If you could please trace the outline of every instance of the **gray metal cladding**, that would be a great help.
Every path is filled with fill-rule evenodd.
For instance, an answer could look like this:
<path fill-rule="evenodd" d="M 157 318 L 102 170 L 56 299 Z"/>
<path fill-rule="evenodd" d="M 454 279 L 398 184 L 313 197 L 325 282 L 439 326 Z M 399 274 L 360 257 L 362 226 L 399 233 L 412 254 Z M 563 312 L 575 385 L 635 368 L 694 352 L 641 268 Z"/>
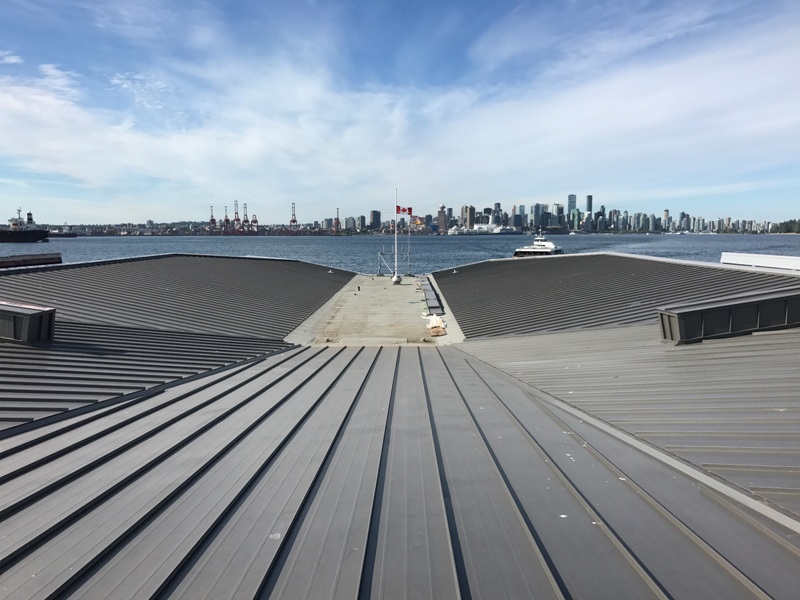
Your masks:
<path fill-rule="evenodd" d="M 54 423 L 5 440 L 0 451 L 0 588 L 8 598 L 409 598 L 598 598 L 712 598 L 791 597 L 800 585 L 799 552 L 774 533 L 703 490 L 701 485 L 609 435 L 560 413 L 519 382 L 453 348 L 411 347 L 357 348 L 296 348 L 175 386 L 90 419 Z"/>
<path fill-rule="evenodd" d="M 800 330 L 790 330 L 677 346 L 661 342 L 657 324 L 622 327 L 616 329 L 572 331 L 504 339 L 476 340 L 460 345 L 460 349 L 547 393 L 640 438 L 758 497 L 800 516 L 800 351 Z"/>
<path fill-rule="evenodd" d="M 16 344 L 0 344 L 0 430 L 127 395 L 200 373 L 286 348 L 291 345 L 278 340 L 169 331 L 148 330 L 82 323 L 57 322 L 56 341 L 52 344 L 37 346 L 24 346 Z"/>
<path fill-rule="evenodd" d="M 165 255 L 158 257 L 36 268 L 11 272 L 0 271 L 0 299 L 40 304 L 58 309 L 56 320 L 62 320 L 174 331 L 282 339 L 337 292 L 354 274 L 296 261 L 188 255 Z"/>
<path fill-rule="evenodd" d="M 797 276 L 739 270 L 698 263 L 690 264 L 650 258 L 607 254 L 594 254 L 493 261 L 459 267 L 456 271 L 440 271 L 433 275 L 466 338 L 498 337 L 568 329 L 624 325 L 657 319 L 657 309 L 667 304 L 682 304 L 751 291 L 760 291 L 797 284 Z"/>
<path fill-rule="evenodd" d="M 345 272 L 332 272 L 327 268 L 291 261 L 176 255 L 158 257 L 0 271 L 0 299 L 56 307 L 55 343 L 25 348 L 15 344 L 0 343 L 0 430 L 130 394 L 290 346 L 280 340 L 340 289 L 353 275 Z"/>

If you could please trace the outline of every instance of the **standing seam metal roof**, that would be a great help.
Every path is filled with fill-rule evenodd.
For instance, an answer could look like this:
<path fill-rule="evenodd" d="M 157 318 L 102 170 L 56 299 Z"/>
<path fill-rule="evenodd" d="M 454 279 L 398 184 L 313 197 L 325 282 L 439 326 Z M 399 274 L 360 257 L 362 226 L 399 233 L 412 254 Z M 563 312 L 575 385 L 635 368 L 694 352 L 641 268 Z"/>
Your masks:
<path fill-rule="evenodd" d="M 467 339 L 521 335 L 547 331 L 633 324 L 657 318 L 656 310 L 666 304 L 682 304 L 714 297 L 798 284 L 798 276 L 740 270 L 711 265 L 691 264 L 623 255 L 597 254 L 492 261 L 461 267 L 455 271 L 441 271 L 434 274 L 435 280 Z"/>
<path fill-rule="evenodd" d="M 287 348 L 291 345 L 275 340 L 169 331 L 146 330 L 104 325 L 57 322 L 55 342 L 44 346 L 26 346 L 0 343 L 0 430 L 92 405 L 119 396 L 123 396 L 254 357 Z"/>
<path fill-rule="evenodd" d="M 282 339 L 354 277 L 352 273 L 295 261 L 187 255 L 165 255 L 152 258 L 0 271 L 0 299 L 44 305 L 57 309 L 57 320 L 98 323 L 150 329 Z"/>
<path fill-rule="evenodd" d="M 800 329 L 678 346 L 661 342 L 657 325 L 640 325 L 600 331 L 574 331 L 497 340 L 475 340 L 461 345 L 460 349 L 552 395 L 693 464 L 705 471 L 800 517 L 800 423 L 798 355 Z"/>
<path fill-rule="evenodd" d="M 616 597 L 789 598 L 800 586 L 799 552 L 722 498 L 620 440 L 558 411 L 509 377 L 453 348 L 321 348 L 296 348 L 225 373 L 179 385 L 93 419 L 52 424 L 24 435 L 24 444 L 11 439 L 0 451 L 0 522 L 5 540 L 0 551 L 0 586 L 9 598 L 77 597 L 291 598 L 306 597 L 410 597 L 575 598 Z"/>
<path fill-rule="evenodd" d="M 0 342 L 0 356 L 6 360 L 0 365 L 0 430 L 132 393 L 290 346 L 281 340 L 346 284 L 354 274 L 295 261 L 180 255 L 166 255 L 158 257 L 0 271 L 0 299 L 56 307 L 55 343 L 47 346 L 23 347 Z"/>

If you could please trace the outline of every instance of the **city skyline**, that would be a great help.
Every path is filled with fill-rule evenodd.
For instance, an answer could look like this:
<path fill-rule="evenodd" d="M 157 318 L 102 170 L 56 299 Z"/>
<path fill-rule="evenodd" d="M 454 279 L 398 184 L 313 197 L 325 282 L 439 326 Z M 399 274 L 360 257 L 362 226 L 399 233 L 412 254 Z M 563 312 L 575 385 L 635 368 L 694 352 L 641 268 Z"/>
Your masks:
<path fill-rule="evenodd" d="M 551 227 L 583 232 L 648 231 L 684 231 L 730 229 L 737 231 L 768 231 L 770 225 L 782 223 L 765 219 L 726 215 L 712 217 L 681 211 L 672 212 L 668 207 L 659 212 L 633 211 L 600 203 L 594 204 L 594 195 L 586 194 L 583 207 L 579 205 L 576 194 L 568 194 L 566 202 L 541 203 L 512 205 L 508 210 L 499 203 L 482 207 L 471 205 L 453 206 L 439 205 L 439 210 L 426 210 L 414 211 L 413 218 L 420 220 L 425 219 L 428 225 L 432 224 L 441 231 L 441 227 L 437 221 L 437 214 L 448 214 L 447 226 L 468 226 L 464 213 L 465 209 L 474 209 L 474 215 L 484 214 L 491 223 L 498 213 L 505 218 L 499 224 L 533 229 Z M 367 223 L 367 229 L 376 229 L 389 225 L 396 219 L 401 223 L 407 222 L 407 215 L 402 213 L 383 213 L 378 209 L 369 210 L 369 219 L 364 215 L 349 215 L 340 219 L 344 229 L 356 228 L 343 226 L 346 220 L 354 224 L 360 220 Z M 536 213 L 538 207 L 549 215 L 561 216 L 560 225 L 553 223 L 535 225 Z M 332 229 L 333 216 L 306 222 L 306 226 L 311 223 L 319 224 L 322 229 Z M 513 222 L 513 215 L 523 215 L 523 224 Z M 592 216 L 593 226 L 585 225 L 587 214 Z M 622 219 L 630 219 L 631 227 L 624 226 Z M 597 215 L 602 215 L 603 224 L 598 224 Z M 645 217 L 644 223 L 640 220 L 633 226 L 637 217 Z M 373 218 L 377 212 L 378 222 Z"/>
<path fill-rule="evenodd" d="M 41 0 L 33 3 L 14 0 L 0 5 L 0 173 L 1 223 L 21 207 L 46 224 L 201 220 L 207 207 L 247 203 L 263 223 L 289 222 L 294 201 L 300 218 L 321 219 L 339 209 L 354 216 L 378 206 L 389 211 L 398 187 L 400 204 L 414 206 L 502 205 L 568 202 L 564 188 L 592 190 L 596 202 L 657 216 L 668 205 L 708 219 L 728 217 L 781 222 L 800 216 L 800 71 L 800 5 L 786 1 L 623 3 L 460 3 L 313 3 L 243 1 L 231 4 L 145 0 Z"/>
<path fill-rule="evenodd" d="M 236 202 L 230 212 L 225 205 L 222 211 L 213 210 L 207 219 L 188 219 L 176 221 L 161 221 L 154 219 L 136 222 L 124 220 L 107 223 L 68 223 L 69 226 L 120 226 L 149 227 L 191 223 L 200 224 L 218 232 L 223 230 L 223 221 L 231 231 L 240 228 L 256 230 L 291 229 L 305 230 L 372 231 L 390 229 L 395 218 L 404 230 L 411 218 L 416 225 L 433 225 L 433 230 L 443 233 L 452 226 L 472 228 L 476 225 L 499 224 L 531 230 L 561 227 L 566 230 L 583 232 L 668 231 L 697 231 L 761 232 L 784 222 L 743 216 L 720 215 L 713 217 L 665 208 L 658 212 L 633 211 L 599 202 L 594 204 L 594 195 L 588 194 L 579 201 L 577 194 L 568 194 L 566 201 L 514 205 L 505 208 L 501 202 L 484 207 L 471 205 L 449 206 L 440 203 L 437 210 L 420 209 L 412 211 L 412 207 L 397 207 L 400 211 L 373 209 L 354 213 L 331 216 L 316 216 L 311 219 L 298 219 L 293 227 L 290 220 L 274 221 L 256 220 L 257 215 L 243 206 L 241 212 Z M 471 210 L 473 215 L 484 215 L 483 221 L 467 216 Z M 588 213 L 592 218 L 592 226 L 585 224 Z M 514 215 L 522 215 L 520 220 L 514 221 Z M 46 223 L 50 226 L 59 227 L 58 223 Z M 338 228 L 334 224 L 337 218 L 339 222 Z M 542 215 L 549 221 L 542 221 Z"/>

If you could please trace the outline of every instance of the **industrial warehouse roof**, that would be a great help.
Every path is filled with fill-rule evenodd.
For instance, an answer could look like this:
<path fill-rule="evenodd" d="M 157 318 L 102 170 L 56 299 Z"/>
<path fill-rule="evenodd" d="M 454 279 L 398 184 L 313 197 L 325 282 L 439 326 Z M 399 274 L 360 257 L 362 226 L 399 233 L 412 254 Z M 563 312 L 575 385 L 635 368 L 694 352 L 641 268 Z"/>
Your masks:
<path fill-rule="evenodd" d="M 57 416 L 65 411 L 85 408 L 101 401 L 153 389 L 170 382 L 291 346 L 279 340 L 140 329 L 85 323 L 57 322 L 54 344 L 43 346 L 24 346 L 0 343 L 0 430 L 39 419 Z"/>
<path fill-rule="evenodd" d="M 514 377 L 677 456 L 755 495 L 800 515 L 800 377 L 798 355 L 800 348 L 800 329 L 794 329 L 680 346 L 661 343 L 658 325 L 650 324 L 607 330 L 577 331 L 500 340 L 479 340 L 463 344 L 459 348 L 482 361 L 499 366 Z"/>
<path fill-rule="evenodd" d="M 23 269 L 0 270 L 0 299 L 54 307 L 57 311 L 55 342 L 52 346 L 16 347 L 0 343 L 0 429 L 135 392 L 290 346 L 281 340 L 349 281 L 354 274 L 295 261 L 180 255 Z"/>
<path fill-rule="evenodd" d="M 795 285 L 800 281 L 796 274 L 774 274 L 701 263 L 691 263 L 619 254 L 582 254 L 545 257 L 538 259 L 512 259 L 483 262 L 434 273 L 435 279 L 466 338 L 499 337 L 569 329 L 608 326 L 646 322 L 655 318 L 655 310 L 668 304 L 683 304 L 721 296 Z"/>
<path fill-rule="evenodd" d="M 796 366 L 800 337 L 795 330 L 677 346 L 661 343 L 654 308 L 638 324 L 481 340 L 451 346 L 295 347 L 236 360 L 158 389 L 159 393 L 119 396 L 54 419 L 42 420 L 0 442 L 0 590 L 10 598 L 79 597 L 131 597 L 238 598 L 277 597 L 795 598 L 800 585 L 800 523 L 790 487 L 798 470 Z M 666 262 L 676 267 L 673 297 L 661 290 L 658 276 L 614 296 L 621 318 L 658 294 L 673 303 L 686 301 L 679 277 L 697 266 Z M 505 306 L 505 298 L 522 298 L 532 263 L 555 259 L 495 262 L 516 265 L 488 310 L 511 320 L 526 316 Z M 558 297 L 563 309 L 594 320 L 601 313 L 579 295 Z M 293 280 L 310 288 L 320 274 L 311 268 Z M 465 324 L 443 284 L 439 290 L 466 333 Z M 245 318 L 270 309 L 269 301 L 241 312 Z M 653 262 L 642 258 L 629 272 L 647 272 Z M 80 306 L 65 285 L 64 306 Z M 194 304 L 208 302 L 201 288 L 194 288 Z M 474 279 L 493 278 L 491 269 L 473 273 Z M 347 285 L 339 292 L 364 303 Z M 710 286 L 700 300 L 726 288 Z M 28 350 L 10 345 L 8 357 Z M 541 304 L 555 302 L 541 289 Z M 392 291 L 381 286 L 375 301 Z"/>
<path fill-rule="evenodd" d="M 44 305 L 57 308 L 59 320 L 198 333 L 282 339 L 337 292 L 355 274 L 297 261 L 188 255 L 164 255 L 164 256 L 95 263 L 72 264 L 31 269 L 0 270 L 0 299 Z"/>
<path fill-rule="evenodd" d="M 197 382 L 173 388 L 76 427 L 59 422 L 4 445 L 1 453 L 3 542 L 0 557 L 0 587 L 11 598 L 64 597 L 344 597 L 595 597 L 599 589 L 605 597 L 745 598 L 762 593 L 788 598 L 799 588 L 798 552 L 742 515 L 735 505 L 698 487 L 696 482 L 607 434 L 555 410 L 491 368 L 451 348 L 298 348 L 240 369 L 198 390 Z"/>

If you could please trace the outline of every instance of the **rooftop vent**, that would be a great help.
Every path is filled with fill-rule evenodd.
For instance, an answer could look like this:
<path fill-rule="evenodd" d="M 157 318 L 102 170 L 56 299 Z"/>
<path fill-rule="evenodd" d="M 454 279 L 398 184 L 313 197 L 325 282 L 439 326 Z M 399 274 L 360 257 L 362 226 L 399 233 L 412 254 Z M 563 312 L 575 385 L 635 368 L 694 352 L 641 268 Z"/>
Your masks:
<path fill-rule="evenodd" d="M 14 342 L 31 345 L 52 342 L 54 338 L 55 308 L 50 308 L 4 301 L 0 301 L 0 342 Z"/>
<path fill-rule="evenodd" d="M 49 254 L 16 255 L 5 257 L 0 257 L 0 268 L 7 268 L 56 264 L 62 264 L 62 258 L 60 253 L 47 253 Z"/>
<path fill-rule="evenodd" d="M 663 308 L 659 310 L 659 316 L 663 340 L 678 344 L 696 342 L 708 339 L 720 338 L 778 329 L 800 326 L 800 288 L 794 287 L 713 299 L 699 303 Z"/>
<path fill-rule="evenodd" d="M 722 252 L 720 263 L 725 264 L 752 267 L 796 271 L 800 271 L 800 257 L 793 256 L 773 255 L 756 254 L 748 253 Z"/>

